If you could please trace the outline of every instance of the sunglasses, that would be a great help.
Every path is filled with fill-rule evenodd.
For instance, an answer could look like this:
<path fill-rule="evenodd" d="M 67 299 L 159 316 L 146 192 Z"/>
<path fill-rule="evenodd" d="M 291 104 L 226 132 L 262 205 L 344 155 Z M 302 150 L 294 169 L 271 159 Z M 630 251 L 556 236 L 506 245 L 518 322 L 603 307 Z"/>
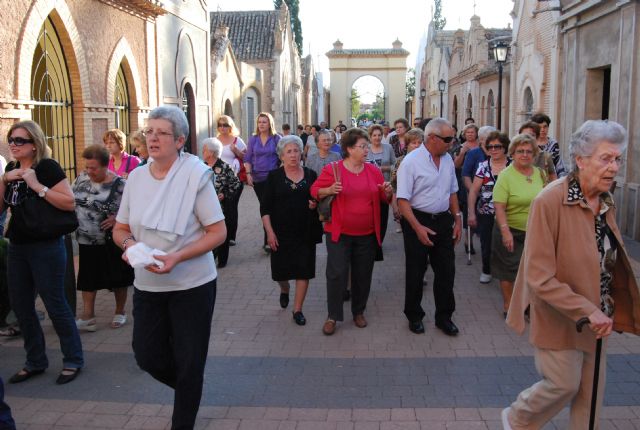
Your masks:
<path fill-rule="evenodd" d="M 433 135 L 435 136 L 442 140 L 447 144 L 452 142 L 454 138 L 453 136 L 443 137 L 439 135 L 435 134 Z"/>
<path fill-rule="evenodd" d="M 496 149 L 496 150 L 500 149 L 504 149 L 505 148 L 501 145 L 487 145 L 486 148 L 488 150 L 492 150 Z"/>
<path fill-rule="evenodd" d="M 8 140 L 8 144 L 13 144 L 16 146 L 22 146 L 26 144 L 33 144 L 35 140 L 19 137 L 9 137 Z"/>
<path fill-rule="evenodd" d="M 232 127 L 228 124 L 224 123 L 219 123 L 218 122 L 217 127 L 228 128 Z"/>

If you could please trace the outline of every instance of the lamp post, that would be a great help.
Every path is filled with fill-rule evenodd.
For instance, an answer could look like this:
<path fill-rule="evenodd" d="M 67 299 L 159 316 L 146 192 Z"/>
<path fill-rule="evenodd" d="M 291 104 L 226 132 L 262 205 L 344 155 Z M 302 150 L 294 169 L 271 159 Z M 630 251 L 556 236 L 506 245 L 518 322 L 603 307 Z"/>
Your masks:
<path fill-rule="evenodd" d="M 506 61 L 508 53 L 509 48 L 507 44 L 503 42 L 499 42 L 494 45 L 492 49 L 494 58 L 498 65 L 498 77 L 499 81 L 498 84 L 497 123 L 497 129 L 501 130 L 502 102 L 502 87 L 503 65 Z"/>
<path fill-rule="evenodd" d="M 420 90 L 421 108 L 420 112 L 421 114 L 421 118 L 424 118 L 424 102 L 426 95 L 426 91 L 424 88 Z"/>
<path fill-rule="evenodd" d="M 446 81 L 442 78 L 438 83 L 438 87 L 440 94 L 440 117 L 443 117 L 443 94 L 446 88 Z"/>

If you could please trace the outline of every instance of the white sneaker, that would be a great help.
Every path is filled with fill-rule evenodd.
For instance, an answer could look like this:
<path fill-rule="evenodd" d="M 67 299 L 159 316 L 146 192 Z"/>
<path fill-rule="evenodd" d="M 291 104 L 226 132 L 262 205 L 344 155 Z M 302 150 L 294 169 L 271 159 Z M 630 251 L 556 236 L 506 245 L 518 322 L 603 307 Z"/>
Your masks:
<path fill-rule="evenodd" d="M 84 330 L 90 332 L 95 332 L 97 329 L 96 322 L 95 318 L 92 318 L 88 320 L 77 319 L 76 321 L 76 325 L 79 330 Z"/>
<path fill-rule="evenodd" d="M 492 277 L 490 274 L 482 273 L 481 274 L 479 279 L 480 283 L 486 284 L 491 282 L 492 281 Z"/>
<path fill-rule="evenodd" d="M 508 419 L 508 415 L 510 408 L 511 407 L 506 407 L 508 408 L 503 409 L 501 413 L 501 417 L 502 425 L 504 430 L 512 430 L 512 428 L 509 423 Z"/>

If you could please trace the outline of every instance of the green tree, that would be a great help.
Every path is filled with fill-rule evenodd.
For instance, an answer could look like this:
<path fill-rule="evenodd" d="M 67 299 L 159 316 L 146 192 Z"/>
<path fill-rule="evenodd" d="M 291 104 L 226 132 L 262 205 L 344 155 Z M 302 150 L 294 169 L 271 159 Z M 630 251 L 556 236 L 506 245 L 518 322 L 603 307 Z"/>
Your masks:
<path fill-rule="evenodd" d="M 356 88 L 352 88 L 351 91 L 351 115 L 354 119 L 359 113 L 360 107 L 360 97 L 358 93 Z"/>
<path fill-rule="evenodd" d="M 299 55 L 302 56 L 303 52 L 303 42 L 301 22 L 299 18 L 299 0 L 274 0 L 274 8 L 279 9 L 284 1 L 288 8 L 290 13 L 291 28 L 298 51 Z"/>
<path fill-rule="evenodd" d="M 446 19 L 442 15 L 442 9 L 441 0 L 434 0 L 435 6 L 434 14 L 433 17 L 433 21 L 435 30 L 441 30 L 445 27 L 446 23 Z"/>
<path fill-rule="evenodd" d="M 411 68 L 407 70 L 405 88 L 406 90 L 405 99 L 407 102 L 411 96 L 412 99 L 415 95 L 415 88 L 416 82 L 415 73 L 415 69 Z"/>
<path fill-rule="evenodd" d="M 372 105 L 371 111 L 372 119 L 377 120 L 385 119 L 385 102 L 383 93 L 377 93 L 375 102 Z"/>

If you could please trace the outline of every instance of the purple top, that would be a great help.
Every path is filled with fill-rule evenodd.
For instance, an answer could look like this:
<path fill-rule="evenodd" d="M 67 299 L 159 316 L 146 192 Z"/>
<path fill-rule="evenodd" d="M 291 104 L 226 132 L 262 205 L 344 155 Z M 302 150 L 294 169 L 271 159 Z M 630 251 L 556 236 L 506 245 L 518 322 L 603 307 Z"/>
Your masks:
<path fill-rule="evenodd" d="M 251 171 L 253 182 L 261 182 L 266 180 L 269 172 L 270 171 L 277 168 L 279 163 L 279 158 L 276 151 L 277 144 L 281 137 L 276 134 L 268 138 L 267 142 L 263 145 L 258 135 L 251 136 L 248 142 L 248 149 L 242 161 L 251 164 Z"/>

